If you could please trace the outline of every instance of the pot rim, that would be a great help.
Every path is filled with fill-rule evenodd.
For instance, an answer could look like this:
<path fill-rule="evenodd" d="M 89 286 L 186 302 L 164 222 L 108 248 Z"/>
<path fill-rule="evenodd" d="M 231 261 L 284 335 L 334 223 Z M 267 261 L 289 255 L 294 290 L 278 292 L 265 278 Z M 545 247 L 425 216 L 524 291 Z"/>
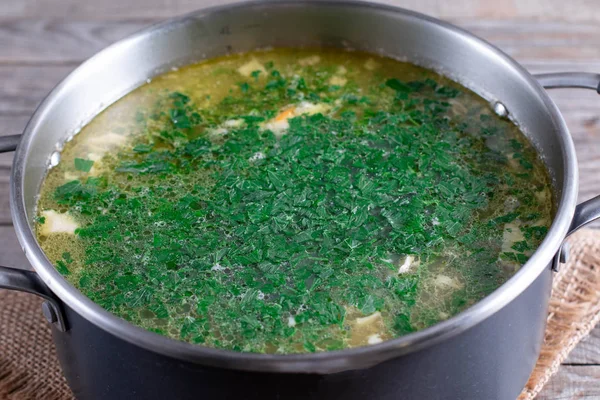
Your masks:
<path fill-rule="evenodd" d="M 577 162 L 573 143 L 565 122 L 557 107 L 542 87 L 526 69 L 498 48 L 470 33 L 449 23 L 419 13 L 393 6 L 353 0 L 335 1 L 301 1 L 286 0 L 275 3 L 266 3 L 258 1 L 242 2 L 205 8 L 152 26 L 125 38 L 102 50 L 79 66 L 54 88 L 39 106 L 26 126 L 23 137 L 14 157 L 10 190 L 11 213 L 18 239 L 28 259 L 40 277 L 63 302 L 84 318 L 100 328 L 128 342 L 163 355 L 199 364 L 238 370 L 293 373 L 330 373 L 369 367 L 387 360 L 434 345 L 450 338 L 476 325 L 502 308 L 524 291 L 548 266 L 565 238 L 574 213 L 577 198 L 578 180 Z M 99 55 L 127 48 L 151 32 L 166 29 L 199 15 L 249 7 L 264 6 L 275 7 L 303 3 L 321 7 L 335 7 L 340 6 L 371 9 L 395 13 L 436 25 L 476 45 L 482 51 L 490 52 L 498 60 L 519 72 L 526 83 L 532 87 L 544 103 L 559 131 L 557 137 L 562 152 L 564 180 L 556 214 L 548 233 L 536 251 L 518 272 L 492 293 L 474 305 L 447 320 L 422 330 L 377 344 L 351 349 L 306 354 L 274 355 L 239 352 L 212 348 L 188 343 L 157 334 L 136 326 L 105 310 L 85 296 L 58 273 L 38 245 L 27 218 L 24 197 L 24 166 L 36 129 L 36 124 L 60 95 L 63 88 L 69 85 L 69 78 L 79 70 L 94 62 Z"/>

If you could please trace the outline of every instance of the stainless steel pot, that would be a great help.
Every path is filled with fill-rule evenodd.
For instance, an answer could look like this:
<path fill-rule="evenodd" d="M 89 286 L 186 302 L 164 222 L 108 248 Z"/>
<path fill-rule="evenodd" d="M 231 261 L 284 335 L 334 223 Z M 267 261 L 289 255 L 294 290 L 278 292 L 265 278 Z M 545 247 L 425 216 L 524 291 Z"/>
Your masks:
<path fill-rule="evenodd" d="M 286 2 L 246 3 L 206 9 L 147 29 L 107 48 L 77 68 L 49 94 L 32 117 L 23 135 L 1 138 L 0 147 L 2 151 L 16 150 L 11 179 L 11 210 L 18 238 L 35 272 L 0 267 L 0 287 L 28 291 L 45 297 L 44 313 L 53 326 L 53 334 L 65 374 L 76 396 L 87 399 L 140 398 L 146 399 L 211 397 L 266 398 L 333 398 L 407 398 L 514 399 L 524 385 L 536 361 L 542 341 L 553 269 L 558 267 L 566 252 L 561 247 L 566 235 L 600 216 L 600 196 L 577 206 L 578 173 L 573 144 L 563 118 L 543 87 L 579 87 L 600 90 L 600 75 L 576 73 L 532 75 L 500 50 L 467 32 L 446 23 L 402 9 L 353 1 L 329 2 Z M 298 355 L 261 355 L 218 350 L 180 342 L 137 328 L 100 308 L 62 278 L 42 252 L 31 229 L 37 193 L 53 153 L 60 150 L 64 140 L 103 109 L 150 78 L 171 67 L 233 52 L 241 52 L 269 46 L 279 47 L 324 46 L 359 49 L 404 59 L 439 71 L 469 87 L 492 102 L 500 102 L 540 152 L 553 178 L 558 208 L 547 237 L 522 269 L 499 289 L 463 313 L 427 329 L 373 346 L 341 351 Z"/>

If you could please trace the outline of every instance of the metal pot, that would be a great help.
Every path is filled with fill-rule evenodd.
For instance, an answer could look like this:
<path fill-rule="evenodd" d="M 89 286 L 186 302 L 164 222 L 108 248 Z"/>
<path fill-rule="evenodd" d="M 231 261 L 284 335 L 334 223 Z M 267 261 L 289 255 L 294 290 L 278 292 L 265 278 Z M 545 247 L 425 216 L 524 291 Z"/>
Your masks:
<path fill-rule="evenodd" d="M 573 144 L 564 120 L 542 87 L 581 87 L 599 90 L 600 75 L 575 73 L 533 76 L 497 48 L 452 25 L 407 10 L 359 2 L 295 2 L 249 3 L 210 8 L 153 27 L 110 46 L 76 69 L 48 95 L 31 119 L 23 135 L 2 138 L 0 146 L 5 152 L 16 148 L 11 181 L 11 210 L 18 238 L 35 272 L 0 267 L 0 287 L 32 292 L 47 299 L 42 310 L 52 326 L 53 335 L 64 372 L 75 395 L 80 399 L 303 398 L 337 398 L 514 399 L 524 386 L 537 359 L 542 342 L 553 271 L 567 255 L 562 243 L 568 234 L 600 216 L 600 196 L 577 206 L 578 173 Z M 269 46 L 321 46 L 344 47 L 380 53 L 433 68 L 466 85 L 491 101 L 500 102 L 538 149 L 554 179 L 558 209 L 547 237 L 520 271 L 489 296 L 462 313 L 433 327 L 376 345 L 340 351 L 295 355 L 261 355 L 220 350 L 179 342 L 136 327 L 100 308 L 74 288 L 56 271 L 37 244 L 32 228 L 37 192 L 46 173 L 50 157 L 70 135 L 102 109 L 161 71 L 196 60 Z"/>

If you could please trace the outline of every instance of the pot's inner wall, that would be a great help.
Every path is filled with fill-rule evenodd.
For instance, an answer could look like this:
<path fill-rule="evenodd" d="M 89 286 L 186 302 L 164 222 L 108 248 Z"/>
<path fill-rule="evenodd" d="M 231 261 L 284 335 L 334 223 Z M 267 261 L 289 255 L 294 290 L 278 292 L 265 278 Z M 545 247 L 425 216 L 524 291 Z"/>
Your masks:
<path fill-rule="evenodd" d="M 23 196 L 29 220 L 33 217 L 37 192 L 44 177 L 50 156 L 64 140 L 100 111 L 149 78 L 173 66 L 229 53 L 268 47 L 315 47 L 319 46 L 342 47 L 380 53 L 435 69 L 469 87 L 487 99 L 501 101 L 542 155 L 555 182 L 557 199 L 561 196 L 566 167 L 563 151 L 565 138 L 560 136 L 559 122 L 553 118 L 545 99 L 517 67 L 484 44 L 452 29 L 415 15 L 373 6 L 323 3 L 303 4 L 270 3 L 245 5 L 213 12 L 204 12 L 143 33 L 113 46 L 94 57 L 79 68 L 55 90 L 28 126 L 28 131 L 34 131 L 29 140 L 30 150 L 22 156 L 25 160 Z"/>

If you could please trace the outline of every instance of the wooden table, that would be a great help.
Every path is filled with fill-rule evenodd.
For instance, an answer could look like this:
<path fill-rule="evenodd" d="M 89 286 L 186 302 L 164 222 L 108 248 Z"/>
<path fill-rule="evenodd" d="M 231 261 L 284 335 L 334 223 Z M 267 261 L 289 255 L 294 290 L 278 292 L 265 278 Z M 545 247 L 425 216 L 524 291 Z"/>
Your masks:
<path fill-rule="evenodd" d="M 0 0 L 0 135 L 20 133 L 36 106 L 55 84 L 81 62 L 100 49 L 117 40 L 156 21 L 193 10 L 203 4 L 219 4 L 219 0 L 112 0 L 92 1 L 70 0 Z M 488 40 L 514 57 L 533 72 L 554 71 L 577 71 L 600 72 L 600 5 L 593 0 L 515 0 L 499 2 L 484 0 L 443 1 L 438 0 L 389 0 L 384 2 L 416 10 L 451 21 Z M 551 92 L 570 128 L 576 144 L 580 170 L 580 199 L 584 200 L 600 193 L 600 97 L 591 91 L 562 90 Z M 600 328 L 596 328 L 591 335 L 577 347 L 539 398 L 544 399 L 600 398 Z M 20 249 L 11 224 L 8 195 L 11 154 L 0 155 L 0 265 L 27 267 L 27 263 Z"/>

